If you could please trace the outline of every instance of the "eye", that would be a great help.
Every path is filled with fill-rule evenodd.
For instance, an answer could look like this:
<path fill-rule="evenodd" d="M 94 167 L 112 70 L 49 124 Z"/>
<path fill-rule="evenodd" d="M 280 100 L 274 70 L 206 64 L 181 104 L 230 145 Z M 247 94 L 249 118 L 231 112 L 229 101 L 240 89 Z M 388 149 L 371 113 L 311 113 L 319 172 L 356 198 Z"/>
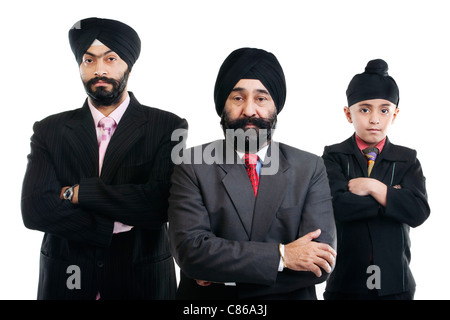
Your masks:
<path fill-rule="evenodd" d="M 85 58 L 84 61 L 84 63 L 89 64 L 93 62 L 93 59 L 89 58 Z"/>
<path fill-rule="evenodd" d="M 385 108 L 384 107 L 381 111 L 382 114 L 389 114 L 389 109 Z"/>
<path fill-rule="evenodd" d="M 371 111 L 367 108 L 361 108 L 360 111 L 362 113 L 368 113 Z"/>
<path fill-rule="evenodd" d="M 110 62 L 113 62 L 117 60 L 117 58 L 112 56 L 110 57 L 109 57 L 106 59 Z"/>

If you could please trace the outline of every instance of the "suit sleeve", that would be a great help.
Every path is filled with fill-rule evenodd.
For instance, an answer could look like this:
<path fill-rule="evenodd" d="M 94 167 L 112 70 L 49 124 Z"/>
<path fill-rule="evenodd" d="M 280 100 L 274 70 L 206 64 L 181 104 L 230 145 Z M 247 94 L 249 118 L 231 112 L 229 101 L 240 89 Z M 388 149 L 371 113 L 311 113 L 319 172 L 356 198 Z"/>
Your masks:
<path fill-rule="evenodd" d="M 171 139 L 172 132 L 177 129 L 185 129 L 187 132 L 188 125 L 186 120 L 176 117 L 177 121 L 173 122 L 174 116 L 171 121 L 170 119 L 162 120 L 160 124 L 166 131 L 157 150 L 148 181 L 144 184 L 130 184 L 110 185 L 106 184 L 99 178 L 85 178 L 80 181 L 80 187 L 79 200 L 80 206 L 87 208 L 92 211 L 101 212 L 109 218 L 115 221 L 119 221 L 128 225 L 142 227 L 150 229 L 159 228 L 168 220 L 167 215 L 169 190 L 170 186 L 170 177 L 173 171 L 173 163 L 171 157 L 172 150 L 178 142 Z"/>
<path fill-rule="evenodd" d="M 327 244 L 336 249 L 336 228 L 328 179 L 325 167 L 322 159 L 318 157 L 316 163 L 315 169 L 310 181 L 307 194 L 305 200 L 301 213 L 302 217 L 299 229 L 298 238 L 302 237 L 308 233 L 320 229 L 322 234 L 314 241 Z M 297 272 L 290 270 L 285 270 L 279 277 L 279 282 L 284 282 L 283 285 L 288 287 L 295 283 L 301 284 L 301 287 L 309 287 L 327 280 L 330 274 L 322 270 L 322 274 L 319 278 L 311 272 Z"/>
<path fill-rule="evenodd" d="M 425 180 L 419 160 L 415 157 L 412 165 L 402 179 L 400 183 L 402 189 L 396 189 L 392 187 L 388 187 L 386 208 L 383 213 L 385 216 L 393 219 L 401 223 L 405 223 L 412 227 L 416 227 L 422 224 L 430 215 L 430 208 L 428 204 Z"/>
<path fill-rule="evenodd" d="M 169 237 L 172 254 L 183 272 L 190 278 L 218 282 L 238 282 L 269 285 L 276 281 L 280 257 L 277 243 L 265 243 L 245 240 L 241 241 L 225 239 L 215 235 L 211 229 L 208 212 L 202 200 L 202 192 L 192 165 L 183 164 L 175 167 L 172 179 L 172 183 L 169 200 Z"/>
<path fill-rule="evenodd" d="M 376 217 L 381 206 L 373 197 L 369 196 L 362 197 L 352 193 L 348 189 L 348 178 L 345 174 L 345 163 L 342 163 L 335 153 L 329 153 L 327 146 L 322 157 L 323 157 L 327 172 L 333 199 L 334 214 L 336 221 L 346 222 L 372 218 Z"/>
<path fill-rule="evenodd" d="M 327 244 L 336 249 L 336 230 L 330 191 L 326 170 L 322 159 L 318 157 L 314 174 L 311 179 L 302 212 L 302 219 L 299 231 L 299 237 L 301 237 L 308 233 L 321 228 L 321 234 L 317 241 Z"/>
<path fill-rule="evenodd" d="M 420 163 L 414 155 L 410 156 L 414 159 L 407 172 L 402 177 L 401 181 L 397 182 L 403 187 L 400 189 L 396 189 L 392 186 L 388 186 L 386 207 L 381 206 L 372 196 L 359 196 L 348 191 L 348 179 L 345 174 L 345 163 L 334 153 L 329 153 L 326 146 L 323 156 L 329 178 L 333 201 L 334 212 L 336 221 L 346 222 L 374 218 L 380 213 L 401 223 L 405 223 L 410 226 L 415 227 L 423 223 L 428 217 L 430 213 L 430 209 L 428 205 L 425 184 L 425 179 L 423 175 Z"/>
<path fill-rule="evenodd" d="M 38 121 L 34 126 L 34 132 L 31 138 L 31 151 L 28 157 L 28 162 L 22 188 L 21 205 L 22 216 L 24 224 L 28 228 L 50 233 L 72 240 L 100 246 L 106 246 L 110 243 L 113 227 L 113 221 L 103 217 L 92 214 L 65 200 L 61 200 L 59 197 L 62 186 L 57 177 L 54 165 L 55 160 L 50 157 L 48 149 L 41 136 L 40 124 Z"/>

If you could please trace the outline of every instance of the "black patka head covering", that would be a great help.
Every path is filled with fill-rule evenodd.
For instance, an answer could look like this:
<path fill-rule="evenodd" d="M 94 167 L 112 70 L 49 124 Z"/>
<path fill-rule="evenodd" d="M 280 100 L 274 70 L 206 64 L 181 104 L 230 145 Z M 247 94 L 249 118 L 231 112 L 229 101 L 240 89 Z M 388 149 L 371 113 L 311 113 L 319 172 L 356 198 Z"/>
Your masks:
<path fill-rule="evenodd" d="M 126 62 L 130 71 L 139 56 L 141 48 L 141 41 L 136 31 L 129 26 L 119 21 L 109 19 L 93 18 L 88 18 L 79 21 L 69 30 L 69 40 L 71 48 L 79 65 L 81 64 L 83 55 L 96 39 L 118 54 L 120 58 Z"/>
<path fill-rule="evenodd" d="M 398 106 L 399 100 L 399 90 L 395 81 L 388 73 L 388 65 L 383 59 L 376 59 L 368 62 L 364 73 L 358 74 L 354 76 L 349 85 L 346 92 L 349 107 L 361 101 L 373 99 L 384 99 L 389 101 Z"/>
<path fill-rule="evenodd" d="M 219 71 L 216 81 L 214 91 L 214 98 L 217 114 L 221 117 L 227 98 L 238 81 L 242 79 L 258 79 L 266 87 L 274 101 L 278 113 L 283 109 L 286 97 L 286 86 L 285 77 L 281 66 L 276 57 L 271 53 L 261 49 L 251 48 L 242 48 L 234 51 L 225 59 Z"/>

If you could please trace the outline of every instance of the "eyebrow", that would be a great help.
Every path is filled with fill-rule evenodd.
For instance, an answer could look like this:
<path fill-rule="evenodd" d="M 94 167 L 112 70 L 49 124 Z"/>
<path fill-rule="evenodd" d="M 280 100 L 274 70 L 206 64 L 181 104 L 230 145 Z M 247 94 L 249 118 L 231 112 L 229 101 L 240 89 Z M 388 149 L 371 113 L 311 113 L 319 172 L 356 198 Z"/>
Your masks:
<path fill-rule="evenodd" d="M 364 107 L 376 107 L 375 105 L 369 104 L 367 103 L 363 103 L 365 104 L 360 104 L 357 106 Z M 384 107 L 388 107 L 392 105 L 390 104 L 387 103 L 383 104 L 379 105 L 379 106 Z"/>
<path fill-rule="evenodd" d="M 96 55 L 88 51 L 85 52 L 86 55 L 89 55 L 96 58 L 103 57 L 111 53 L 116 53 L 112 50 L 109 50 L 103 53 L 104 54 Z"/>
<path fill-rule="evenodd" d="M 247 91 L 247 89 L 240 87 L 236 87 L 232 89 L 231 92 L 238 92 Z M 254 91 L 258 92 L 259 93 L 270 95 L 270 94 L 267 90 L 261 89 L 255 89 Z"/>

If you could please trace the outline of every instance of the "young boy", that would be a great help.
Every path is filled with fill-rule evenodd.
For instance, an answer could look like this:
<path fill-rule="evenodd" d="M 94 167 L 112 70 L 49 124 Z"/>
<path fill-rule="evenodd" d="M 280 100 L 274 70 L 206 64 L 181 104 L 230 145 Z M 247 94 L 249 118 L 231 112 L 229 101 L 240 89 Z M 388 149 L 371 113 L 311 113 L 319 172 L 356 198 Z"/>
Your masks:
<path fill-rule="evenodd" d="M 388 75 L 388 66 L 385 61 L 378 59 L 369 61 L 364 72 L 353 77 L 347 89 L 348 106 L 344 110 L 347 120 L 355 127 L 355 134 L 341 143 L 325 147 L 323 157 L 326 166 L 332 194 L 334 211 L 337 228 L 337 259 L 335 269 L 328 280 L 324 295 L 324 299 L 413 299 L 415 290 L 415 281 L 409 268 L 410 256 L 409 228 L 420 226 L 428 217 L 431 211 L 428 204 L 424 176 L 415 150 L 392 144 L 387 137 L 388 130 L 398 116 L 399 89 L 393 78 Z"/>

